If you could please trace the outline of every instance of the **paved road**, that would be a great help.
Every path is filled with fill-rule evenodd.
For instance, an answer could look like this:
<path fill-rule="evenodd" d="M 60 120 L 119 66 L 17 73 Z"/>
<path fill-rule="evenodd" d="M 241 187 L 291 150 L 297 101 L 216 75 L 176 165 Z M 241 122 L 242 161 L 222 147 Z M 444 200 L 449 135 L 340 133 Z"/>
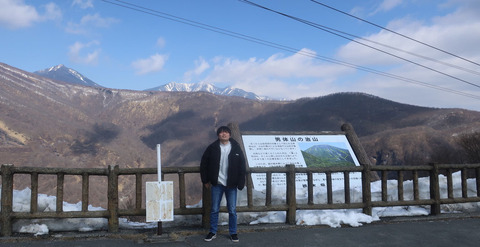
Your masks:
<path fill-rule="evenodd" d="M 447 247 L 480 246 L 480 218 L 476 217 L 459 218 L 453 217 L 439 219 L 426 217 L 422 220 L 387 220 L 358 227 L 344 227 L 340 228 L 320 227 L 263 227 L 239 226 L 239 233 L 240 243 L 232 243 L 223 230 L 218 235 L 212 242 L 205 242 L 203 239 L 205 235 L 202 231 L 173 232 L 172 229 L 164 229 L 164 234 L 158 236 L 154 234 L 125 236 L 120 234 L 91 238 L 71 238 L 65 237 L 61 238 L 49 237 L 42 239 L 14 238 L 0 238 L 0 246 L 5 247 L 26 247 L 30 246 L 61 247 L 101 247 L 113 246 L 117 247 L 160 246 L 185 247 L 200 246 L 235 246 L 264 247 L 273 246 L 277 247 L 292 246 L 326 246 L 331 247 L 342 246 L 353 246 L 358 247 L 367 246 L 371 247 L 380 246 L 423 246 Z"/>

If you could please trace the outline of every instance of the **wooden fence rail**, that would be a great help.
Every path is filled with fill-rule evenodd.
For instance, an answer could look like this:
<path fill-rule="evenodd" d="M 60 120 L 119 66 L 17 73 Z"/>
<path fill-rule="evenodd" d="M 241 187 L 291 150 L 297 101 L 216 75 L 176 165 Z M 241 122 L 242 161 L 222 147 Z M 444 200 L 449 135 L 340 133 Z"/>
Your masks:
<path fill-rule="evenodd" d="M 441 204 L 448 204 L 472 202 L 480 202 L 480 164 L 431 164 L 423 166 L 371 166 L 324 168 L 297 168 L 293 165 L 271 168 L 247 168 L 247 176 L 257 173 L 262 173 L 266 175 L 265 205 L 254 205 L 252 180 L 247 178 L 247 205 L 241 205 L 237 206 L 237 212 L 253 212 L 286 211 L 286 224 L 296 224 L 296 210 L 351 209 L 362 209 L 365 214 L 371 215 L 374 207 L 429 205 L 431 214 L 436 215 L 441 213 L 440 208 Z M 146 210 L 141 206 L 144 199 L 142 193 L 144 186 L 143 175 L 157 174 L 157 168 L 120 168 L 116 166 L 110 166 L 106 168 L 58 168 L 16 167 L 12 165 L 2 165 L 0 170 L 2 183 L 1 206 L 1 236 L 10 236 L 12 232 L 12 223 L 16 219 L 64 218 L 108 218 L 108 231 L 116 233 L 119 229 L 119 218 L 130 216 L 145 216 Z M 210 192 L 203 188 L 202 208 L 189 208 L 186 204 L 186 184 L 185 175 L 189 173 L 199 175 L 199 167 L 164 167 L 161 175 L 173 174 L 178 176 L 178 190 L 179 206 L 174 209 L 174 215 L 202 215 L 202 226 L 208 228 L 210 204 Z M 56 193 L 56 210 L 51 212 L 38 212 L 38 183 L 39 175 L 55 175 L 57 180 Z M 13 187 L 15 174 L 25 174 L 30 175 L 31 183 L 31 199 L 30 212 L 19 212 L 13 211 Z M 81 176 L 82 211 L 63 211 L 64 185 L 66 175 L 76 175 Z M 107 195 L 108 205 L 106 210 L 98 211 L 88 211 L 90 185 L 89 176 L 102 176 L 107 178 Z M 135 202 L 133 208 L 125 209 L 119 209 L 119 176 L 135 175 Z M 286 174 L 286 203 L 272 204 L 272 173 L 281 173 Z M 314 203 L 314 174 L 324 174 L 326 178 L 327 203 Z M 352 200 L 349 177 L 351 173 L 361 173 L 362 181 L 362 197 L 361 201 Z M 308 198 L 306 203 L 297 203 L 296 186 L 296 174 L 304 174 L 307 178 L 307 184 Z M 343 173 L 345 191 L 342 200 L 333 200 L 332 177 L 333 173 Z M 381 200 L 372 200 L 371 184 L 372 180 L 372 172 L 379 174 L 381 186 Z M 428 198 L 420 197 L 419 174 L 425 174 L 429 179 L 429 193 Z M 453 171 L 461 171 L 461 187 L 462 195 L 456 198 L 453 192 Z M 413 198 L 409 201 L 404 196 L 406 173 L 410 174 L 413 186 Z M 389 190 L 387 182 L 392 173 L 398 183 L 395 189 L 397 193 L 395 198 Z M 476 195 L 468 195 L 467 180 L 470 176 L 475 182 Z M 440 191 L 441 186 L 447 186 L 447 195 L 443 197 Z M 446 182 L 440 182 L 439 174 L 446 176 Z M 226 208 L 222 207 L 220 212 L 227 212 Z"/>

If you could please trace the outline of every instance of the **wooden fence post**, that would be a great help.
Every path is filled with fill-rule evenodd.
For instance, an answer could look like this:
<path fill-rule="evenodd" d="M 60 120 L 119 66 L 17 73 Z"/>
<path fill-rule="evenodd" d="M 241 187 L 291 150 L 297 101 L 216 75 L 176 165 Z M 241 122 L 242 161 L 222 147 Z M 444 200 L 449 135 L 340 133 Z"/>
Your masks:
<path fill-rule="evenodd" d="M 475 169 L 476 179 L 476 185 L 477 197 L 480 197 L 480 167 L 478 167 Z"/>
<path fill-rule="evenodd" d="M 135 172 L 135 184 L 136 182 L 135 189 L 135 210 L 140 210 L 142 206 L 142 199 L 143 201 L 142 194 L 142 189 L 143 183 L 142 174 L 137 172 L 136 174 Z"/>
<path fill-rule="evenodd" d="M 287 185 L 286 194 L 286 199 L 288 208 L 286 216 L 286 223 L 291 225 L 296 224 L 296 180 L 295 165 L 286 165 L 288 172 L 287 170 L 286 179 L 286 187 Z"/>
<path fill-rule="evenodd" d="M 366 164 L 363 165 L 362 178 L 362 191 L 363 209 L 363 213 L 368 215 L 372 215 L 372 211 L 371 192 L 371 173 L 370 166 Z"/>
<path fill-rule="evenodd" d="M 345 135 L 353 150 L 357 158 L 361 165 L 365 166 L 366 165 L 371 166 L 372 164 L 366 152 L 361 144 L 359 139 L 352 125 L 348 123 L 346 123 L 341 126 L 341 130 L 345 132 Z M 371 181 L 375 181 L 380 179 L 377 173 L 373 173 L 368 176 L 373 180 Z"/>
<path fill-rule="evenodd" d="M 89 197 L 89 176 L 87 172 L 84 172 L 82 175 L 82 212 L 86 212 L 88 211 Z"/>
<path fill-rule="evenodd" d="M 179 199 L 180 207 L 182 208 L 186 207 L 186 197 L 185 180 L 185 174 L 181 169 L 178 174 L 179 183 L 178 181 L 179 187 Z"/>
<path fill-rule="evenodd" d="M 112 170 L 112 166 L 108 166 L 108 210 L 109 214 L 108 223 L 108 232 L 119 232 L 119 212 L 118 185 L 119 166 L 117 164 Z"/>
<path fill-rule="evenodd" d="M 2 180 L 2 184 L 1 207 L 1 224 L 2 228 L 1 231 L 3 236 L 12 236 L 12 226 L 11 215 L 13 208 L 13 176 L 12 171 L 13 165 L 9 164 L 1 165 Z"/>
<path fill-rule="evenodd" d="M 439 173 L 439 169 L 437 164 L 431 164 L 433 166 L 432 169 L 430 173 L 430 198 L 434 200 L 434 202 L 431 206 L 431 210 L 430 214 L 433 215 L 438 215 L 441 213 L 440 206 L 441 206 L 440 199 L 439 178 L 438 180 Z"/>
<path fill-rule="evenodd" d="M 33 172 L 31 175 L 31 196 L 30 209 L 30 213 L 34 213 L 38 211 L 38 177 L 39 177 L 37 172 Z"/>
<path fill-rule="evenodd" d="M 64 173 L 57 173 L 57 181 L 56 206 L 56 212 L 63 212 L 63 207 L 64 189 Z"/>

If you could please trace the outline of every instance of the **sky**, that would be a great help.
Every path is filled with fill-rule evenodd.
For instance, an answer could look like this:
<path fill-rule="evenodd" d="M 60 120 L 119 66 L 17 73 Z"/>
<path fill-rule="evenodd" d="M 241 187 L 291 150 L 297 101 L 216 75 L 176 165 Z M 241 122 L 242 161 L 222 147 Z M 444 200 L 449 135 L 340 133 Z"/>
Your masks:
<path fill-rule="evenodd" d="M 480 1 L 476 0 L 295 0 L 250 0 L 179 0 L 175 1 L 157 0 L 0 0 L 0 62 L 31 72 L 62 64 L 77 71 L 102 86 L 117 89 L 144 90 L 172 82 L 187 83 L 207 82 L 221 88 L 230 86 L 273 98 L 299 99 L 305 97 L 318 97 L 340 92 L 362 92 L 402 103 L 441 108 L 462 108 L 480 111 L 480 17 Z"/>
<path fill-rule="evenodd" d="M 389 207 L 373 208 L 371 216 L 362 213 L 362 209 L 336 210 L 297 210 L 296 219 L 296 225 L 326 225 L 333 228 L 337 228 L 345 225 L 357 227 L 377 221 L 382 217 L 397 216 L 421 216 L 429 214 L 429 207 L 421 206 L 410 206 L 406 207 Z M 59 232 L 64 231 L 80 231 L 84 232 L 107 229 L 107 219 L 96 219 L 69 219 L 65 220 L 57 219 L 17 220 L 13 225 L 13 232 L 31 233 L 37 236 L 47 234 L 51 231 Z M 250 225 L 274 223 L 285 223 L 287 213 L 276 211 L 270 212 L 238 213 L 238 223 Z M 27 189 L 14 191 L 13 212 L 30 212 L 31 189 Z M 480 203 L 460 203 L 458 204 L 441 204 L 441 213 L 466 213 L 480 210 Z M 201 225 L 201 215 L 190 216 L 176 215 L 174 221 L 162 223 L 163 227 L 182 226 L 191 225 L 189 226 Z M 39 193 L 38 202 L 39 211 L 54 211 L 56 207 L 56 197 Z M 149 229 L 157 227 L 157 223 L 150 223 L 130 222 L 123 218 L 119 220 L 121 229 Z M 457 172 L 452 175 L 454 198 L 462 198 L 461 172 Z M 418 179 L 419 187 L 419 199 L 429 198 L 429 177 Z M 285 189 L 273 187 L 272 196 L 272 203 L 284 202 L 286 197 Z M 397 180 L 389 180 L 387 184 L 389 193 L 389 201 L 398 200 Z M 381 201 L 381 181 L 371 182 L 372 201 Z M 327 202 L 325 189 L 317 185 L 314 189 L 314 203 Z M 413 200 L 413 181 L 404 181 L 404 200 Z M 448 182 L 444 175 L 439 176 L 441 198 L 448 198 L 447 186 Z M 343 187 L 333 185 L 333 203 L 338 203 L 344 196 Z M 297 187 L 297 203 L 306 203 L 308 199 L 307 188 Z M 467 196 L 472 197 L 476 196 L 476 179 L 467 179 Z M 351 202 L 361 202 L 361 187 L 351 187 Z M 63 202 L 63 211 L 82 211 L 81 202 L 74 204 Z M 247 195 L 245 189 L 238 193 L 237 205 L 247 205 Z M 228 226 L 228 213 L 220 213 L 219 225 Z M 264 191 L 254 191 L 253 196 L 254 200 L 265 200 Z M 104 210 L 106 209 L 90 205 L 88 211 Z M 190 207 L 201 207 L 202 202 L 200 202 Z M 225 205 L 224 199 L 221 205 Z"/>

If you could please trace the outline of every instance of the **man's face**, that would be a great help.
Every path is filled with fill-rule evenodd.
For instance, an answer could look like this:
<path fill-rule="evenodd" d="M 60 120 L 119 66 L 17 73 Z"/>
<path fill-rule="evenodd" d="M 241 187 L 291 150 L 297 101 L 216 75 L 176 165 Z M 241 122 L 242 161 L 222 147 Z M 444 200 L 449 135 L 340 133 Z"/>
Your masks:
<path fill-rule="evenodd" d="M 218 136 L 219 140 L 222 142 L 228 142 L 230 138 L 230 133 L 226 131 L 221 131 Z"/>

